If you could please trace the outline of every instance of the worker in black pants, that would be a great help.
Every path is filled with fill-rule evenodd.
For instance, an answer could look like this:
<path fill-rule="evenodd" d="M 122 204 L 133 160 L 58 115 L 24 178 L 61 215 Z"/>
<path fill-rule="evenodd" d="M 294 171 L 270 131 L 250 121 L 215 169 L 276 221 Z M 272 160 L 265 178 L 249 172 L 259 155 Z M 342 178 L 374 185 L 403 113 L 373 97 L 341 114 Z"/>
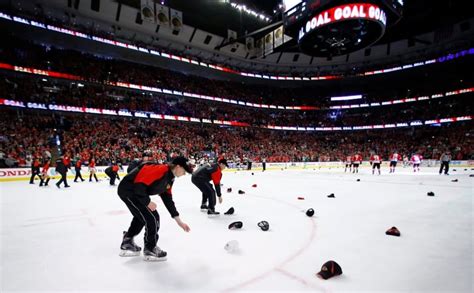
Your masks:
<path fill-rule="evenodd" d="M 81 173 L 82 165 L 82 159 L 80 158 L 76 161 L 75 166 L 75 172 L 76 176 L 75 177 L 74 182 L 78 182 L 77 181 L 79 178 L 82 182 L 85 181 L 82 177 Z"/>
<path fill-rule="evenodd" d="M 37 176 L 41 179 L 40 172 L 40 163 L 39 159 L 35 158 L 33 162 L 32 161 L 31 169 L 31 173 L 30 184 L 34 184 L 34 177 Z"/>
<path fill-rule="evenodd" d="M 216 199 L 216 193 L 220 204 L 223 201 L 221 192 L 220 183 L 222 176 L 222 172 L 228 165 L 226 159 L 222 159 L 218 160 L 217 164 L 208 165 L 204 165 L 193 172 L 191 180 L 194 185 L 199 188 L 202 193 L 202 201 L 200 209 L 204 212 L 211 216 L 216 216 L 220 213 L 215 211 Z M 214 189 L 210 183 L 212 179 L 214 186 Z"/>
<path fill-rule="evenodd" d="M 440 162 L 441 164 L 439 172 L 440 176 L 442 173 L 444 168 L 444 174 L 446 175 L 450 175 L 448 174 L 449 168 L 449 164 L 451 160 L 451 155 L 449 151 L 446 151 L 448 152 L 443 153 L 440 158 Z"/>
<path fill-rule="evenodd" d="M 112 162 L 112 166 L 107 167 L 104 171 L 106 175 L 110 178 L 110 185 L 113 186 L 115 185 L 115 181 L 116 179 L 120 180 L 120 178 L 118 174 L 119 168 L 120 170 L 119 165 L 114 162 Z"/>
<path fill-rule="evenodd" d="M 67 168 L 65 163 L 64 162 L 64 158 L 65 157 L 61 156 L 56 160 L 56 167 L 55 169 L 57 174 L 58 172 L 61 176 L 61 178 L 56 184 L 57 187 L 60 188 L 60 185 L 63 181 L 64 183 L 66 188 L 70 187 L 67 182 Z"/>
<path fill-rule="evenodd" d="M 182 229 L 186 232 L 190 231 L 189 226 L 181 220 L 173 199 L 172 190 L 172 186 L 176 177 L 180 177 L 186 173 L 192 173 L 192 167 L 184 157 L 175 157 L 171 163 L 162 165 L 153 163 L 145 163 L 135 168 L 123 178 L 118 187 L 118 194 L 130 211 L 133 216 L 129 229 L 123 235 L 120 256 L 136 256 L 140 254 L 141 248 L 135 243 L 133 238 L 145 227 L 144 241 L 145 245 L 143 255 L 145 261 L 162 261 L 166 259 L 167 252 L 161 249 L 157 245 L 159 237 L 160 221 L 160 217 L 156 209 L 158 205 L 152 201 L 149 196 L 158 194 L 171 216 Z"/>

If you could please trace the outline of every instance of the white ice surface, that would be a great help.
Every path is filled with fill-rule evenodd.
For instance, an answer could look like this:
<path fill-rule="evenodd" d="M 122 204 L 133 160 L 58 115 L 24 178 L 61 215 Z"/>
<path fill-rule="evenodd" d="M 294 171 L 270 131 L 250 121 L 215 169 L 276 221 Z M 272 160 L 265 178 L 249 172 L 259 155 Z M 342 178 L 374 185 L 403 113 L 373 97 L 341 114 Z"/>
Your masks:
<path fill-rule="evenodd" d="M 211 219 L 199 210 L 201 194 L 192 184 L 189 175 L 176 180 L 173 189 L 175 202 L 182 219 L 191 226 L 191 233 L 183 232 L 170 217 L 159 197 L 151 197 L 157 203 L 161 219 L 159 246 L 168 252 L 168 261 L 156 263 L 144 262 L 141 257 L 123 258 L 118 256 L 122 233 L 129 226 L 131 215 L 116 194 L 116 187 L 109 187 L 107 181 L 74 183 L 70 179 L 71 188 L 58 190 L 52 181 L 49 187 L 43 188 L 23 182 L 0 183 L 1 227 L 1 267 L 0 292 L 21 291 L 236 291 L 388 292 L 456 292 L 472 292 L 473 286 L 473 178 L 468 177 L 473 171 L 457 167 L 449 176 L 439 176 L 436 169 L 423 168 L 420 174 L 413 174 L 409 168 L 398 168 L 396 174 L 370 175 L 368 169 L 362 169 L 359 174 L 345 174 L 341 169 L 293 170 L 258 172 L 225 172 L 222 177 L 224 203 L 216 207 L 221 213 L 233 206 L 236 214 Z M 314 276 L 326 260 L 334 260 L 341 265 L 344 274 L 329 280 L 322 280 Z M 230 239 L 239 241 L 239 250 L 231 254 L 223 248 Z M 395 225 L 402 233 L 400 238 L 385 235 L 385 231 Z M 264 232 L 256 226 L 261 219 L 270 222 L 270 231 Z M 244 222 L 242 230 L 228 230 L 227 225 L 234 221 Z M 309 219 L 304 212 L 308 208 L 315 209 L 315 216 Z M 136 239 L 137 244 L 143 245 L 143 231 Z M 238 196 L 237 189 L 245 190 L 246 194 Z M 434 198 L 426 196 L 429 191 L 435 192 Z M 332 192 L 337 198 L 326 198 Z M 233 193 L 225 192 L 231 186 Z M 256 182 L 257 188 L 250 187 Z"/>

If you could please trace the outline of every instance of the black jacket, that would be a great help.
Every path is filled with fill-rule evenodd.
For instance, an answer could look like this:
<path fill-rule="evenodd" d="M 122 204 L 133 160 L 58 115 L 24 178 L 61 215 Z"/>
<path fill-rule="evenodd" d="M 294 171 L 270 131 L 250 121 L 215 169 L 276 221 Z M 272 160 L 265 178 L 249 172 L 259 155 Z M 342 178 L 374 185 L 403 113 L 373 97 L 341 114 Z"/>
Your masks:
<path fill-rule="evenodd" d="M 217 196 L 221 197 L 220 179 L 221 181 L 222 175 L 222 174 L 218 164 L 214 163 L 216 164 L 209 165 L 207 164 L 202 166 L 195 171 L 193 172 L 192 177 L 193 180 L 203 180 L 207 182 L 211 181 L 212 180 L 213 181 Z"/>
<path fill-rule="evenodd" d="M 150 203 L 150 196 L 159 194 L 165 206 L 172 217 L 180 216 L 175 206 L 172 196 L 172 187 L 175 178 L 168 165 L 165 165 L 153 163 L 143 163 L 123 178 L 118 187 L 118 195 L 123 198 L 136 198 L 141 203 L 146 206 Z"/>
<path fill-rule="evenodd" d="M 58 158 L 56 161 L 56 166 L 55 168 L 56 172 L 62 175 L 66 174 L 67 172 L 67 168 L 64 163 L 63 160 L 64 159 Z"/>
<path fill-rule="evenodd" d="M 134 169 L 142 164 L 144 162 L 141 160 L 134 160 L 132 161 L 131 161 L 127 168 L 127 173 L 130 173 Z"/>

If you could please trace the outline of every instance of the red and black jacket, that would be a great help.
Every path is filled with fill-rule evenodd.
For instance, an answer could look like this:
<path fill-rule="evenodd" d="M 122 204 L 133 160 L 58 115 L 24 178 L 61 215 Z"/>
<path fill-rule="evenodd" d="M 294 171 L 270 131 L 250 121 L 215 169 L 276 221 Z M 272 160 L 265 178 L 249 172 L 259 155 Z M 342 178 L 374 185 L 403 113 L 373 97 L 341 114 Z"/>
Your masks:
<path fill-rule="evenodd" d="M 80 170 L 82 165 L 82 160 L 80 159 L 78 159 L 75 164 L 75 168 L 76 170 Z"/>
<path fill-rule="evenodd" d="M 176 209 L 172 196 L 172 187 L 175 177 L 171 171 L 170 167 L 167 165 L 152 163 L 144 163 L 137 167 L 130 173 L 125 176 L 118 186 L 118 193 L 120 197 L 132 197 L 137 199 L 141 203 L 146 206 L 149 204 L 151 195 L 159 194 L 168 211 L 173 218 L 180 215 Z"/>
<path fill-rule="evenodd" d="M 110 166 L 105 169 L 104 172 L 106 174 L 110 177 L 111 177 L 115 174 L 120 181 L 120 178 L 118 174 L 119 168 L 120 167 L 116 164 L 111 166 Z"/>
<path fill-rule="evenodd" d="M 40 171 L 40 167 L 41 165 L 38 159 L 34 159 L 34 160 L 31 166 L 32 170 L 32 173 L 39 173 Z"/>
<path fill-rule="evenodd" d="M 208 182 L 212 180 L 216 191 L 217 196 L 221 197 L 221 193 L 220 182 L 222 178 L 222 173 L 220 168 L 218 164 L 213 164 L 211 165 L 205 165 L 199 168 L 194 172 L 193 171 L 192 177 L 196 179 L 202 179 Z"/>

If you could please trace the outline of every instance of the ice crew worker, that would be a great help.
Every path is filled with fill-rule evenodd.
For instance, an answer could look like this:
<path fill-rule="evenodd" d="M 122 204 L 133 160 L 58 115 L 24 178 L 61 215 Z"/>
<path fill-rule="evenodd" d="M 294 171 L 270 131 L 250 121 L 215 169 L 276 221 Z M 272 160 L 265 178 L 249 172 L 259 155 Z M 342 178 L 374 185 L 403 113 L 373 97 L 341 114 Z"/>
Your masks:
<path fill-rule="evenodd" d="M 56 185 L 59 189 L 62 182 L 64 182 L 65 188 L 70 187 L 67 182 L 67 172 L 68 168 L 64 158 L 65 157 L 61 156 L 56 160 L 56 164 L 55 171 L 61 175 L 61 179 L 56 183 Z"/>
<path fill-rule="evenodd" d="M 220 204 L 223 201 L 221 192 L 220 183 L 222 176 L 222 172 L 220 172 L 229 166 L 226 159 L 223 158 L 218 160 L 218 162 L 211 165 L 206 164 L 201 167 L 194 172 L 192 176 L 192 183 L 199 188 L 202 193 L 202 198 L 201 211 L 207 211 L 207 215 L 219 215 L 219 213 L 215 211 L 216 199 L 216 193 Z M 211 186 L 210 181 L 212 180 L 214 184 L 214 188 Z"/>
<path fill-rule="evenodd" d="M 104 172 L 110 179 L 110 184 L 111 186 L 115 185 L 115 181 L 116 179 L 120 180 L 120 178 L 118 174 L 118 172 L 120 168 L 118 164 L 113 161 L 111 166 L 107 167 L 104 171 Z"/>
<path fill-rule="evenodd" d="M 40 171 L 40 167 L 41 165 L 39 159 L 35 157 L 33 163 L 32 161 L 31 170 L 30 184 L 34 184 L 34 180 L 35 176 L 38 176 L 41 180 Z"/>
<path fill-rule="evenodd" d="M 165 260 L 167 253 L 157 246 L 157 242 L 159 237 L 158 233 L 160 226 L 160 217 L 156 209 L 156 204 L 150 199 L 150 195 L 159 195 L 171 216 L 184 231 L 189 232 L 190 230 L 189 226 L 181 220 L 175 206 L 172 195 L 172 187 L 175 177 L 185 176 L 185 172 L 192 173 L 192 168 L 187 159 L 183 157 L 176 157 L 168 164 L 144 163 L 137 167 L 123 178 L 118 187 L 118 194 L 133 215 L 133 219 L 127 232 L 124 232 L 120 256 L 135 256 L 140 254 L 141 248 L 134 243 L 133 237 L 139 234 L 145 225 L 144 245 L 144 260 L 149 261 L 158 261 Z"/>
<path fill-rule="evenodd" d="M 75 164 L 75 172 L 76 176 L 75 177 L 74 182 L 78 182 L 77 181 L 79 178 L 82 182 L 85 181 L 82 177 L 81 173 L 82 165 L 82 159 L 80 158 L 78 158 Z"/>

